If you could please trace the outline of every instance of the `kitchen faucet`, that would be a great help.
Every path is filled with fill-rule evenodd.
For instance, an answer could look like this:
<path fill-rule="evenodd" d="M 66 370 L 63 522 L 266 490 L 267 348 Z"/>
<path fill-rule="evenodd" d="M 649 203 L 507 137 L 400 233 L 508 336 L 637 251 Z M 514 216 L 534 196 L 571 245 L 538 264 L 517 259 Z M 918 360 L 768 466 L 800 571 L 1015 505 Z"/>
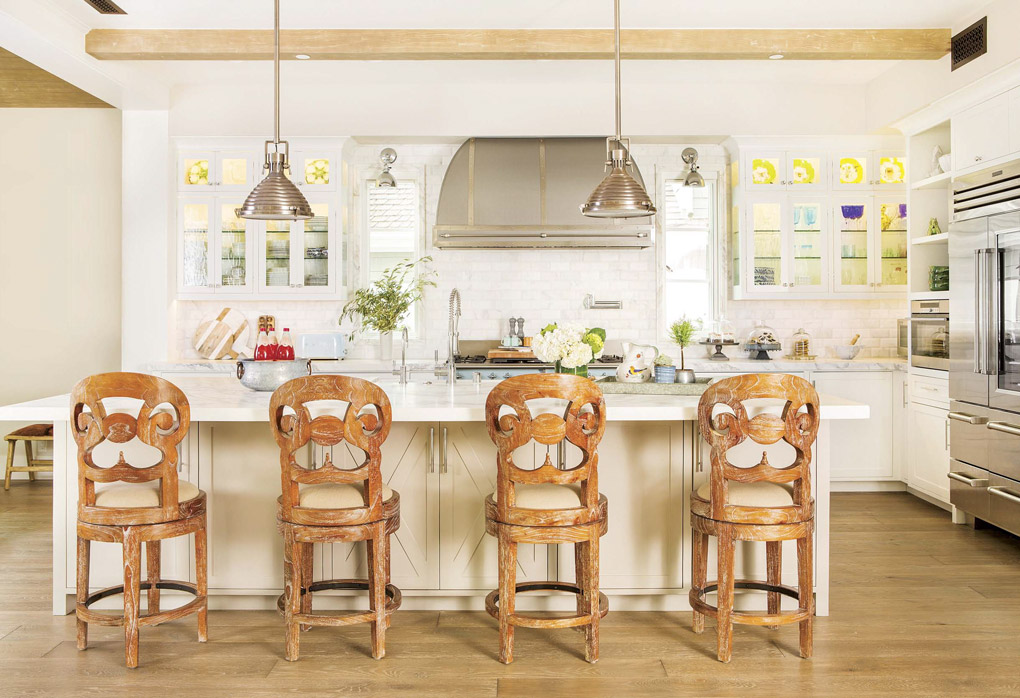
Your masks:
<path fill-rule="evenodd" d="M 401 351 L 401 363 L 399 368 L 392 371 L 394 375 L 399 375 L 398 384 L 405 385 L 409 382 L 409 372 L 406 361 L 406 356 L 408 344 L 408 331 L 406 327 L 402 328 Z"/>
<path fill-rule="evenodd" d="M 436 353 L 436 364 L 435 375 L 440 376 L 446 374 L 448 384 L 452 386 L 456 384 L 456 365 L 455 358 L 459 351 L 459 321 L 461 314 L 461 298 L 458 289 L 454 288 L 451 292 L 449 299 L 448 351 L 448 356 L 445 369 L 440 369 L 438 365 L 438 349 Z"/>

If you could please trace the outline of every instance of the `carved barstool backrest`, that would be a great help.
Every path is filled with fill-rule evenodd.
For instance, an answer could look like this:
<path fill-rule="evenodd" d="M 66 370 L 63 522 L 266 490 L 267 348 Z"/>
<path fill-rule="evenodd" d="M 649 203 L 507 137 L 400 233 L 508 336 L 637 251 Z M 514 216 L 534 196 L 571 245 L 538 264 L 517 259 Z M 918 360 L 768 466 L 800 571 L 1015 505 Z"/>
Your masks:
<path fill-rule="evenodd" d="M 754 374 L 731 377 L 710 385 L 700 399 L 698 413 L 700 431 L 711 447 L 711 510 L 713 519 L 753 523 L 776 523 L 807 520 L 812 514 L 811 489 L 811 449 L 819 427 L 819 398 L 813 386 L 803 378 L 785 374 Z M 728 486 L 729 481 L 749 483 L 766 481 L 780 484 L 793 483 L 793 506 L 765 510 L 727 504 Z M 791 465 L 778 468 L 769 463 L 766 450 L 756 465 L 749 467 L 739 467 L 730 462 L 727 452 L 749 438 L 760 445 L 772 445 L 782 440 L 792 446 L 795 455 Z M 785 401 L 780 416 L 765 410 L 750 419 L 744 402 L 749 400 Z M 727 406 L 729 411 L 715 410 L 720 406 Z"/>
<path fill-rule="evenodd" d="M 285 520 L 291 520 L 293 508 L 299 507 L 300 485 L 327 484 L 363 484 L 365 506 L 347 509 L 343 523 L 352 525 L 380 520 L 382 516 L 383 488 L 381 472 L 381 448 L 390 431 L 392 415 L 390 402 L 385 392 L 375 384 L 366 380 L 342 375 L 318 375 L 297 378 L 287 382 L 273 393 L 270 403 L 270 420 L 275 438 L 281 450 L 282 498 L 281 514 Z M 366 453 L 365 460 L 354 469 L 341 469 L 334 465 L 328 451 L 320 468 L 307 468 L 297 462 L 295 453 L 310 442 L 321 446 L 331 447 L 345 441 Z M 338 401 L 348 403 L 342 418 L 329 413 L 313 417 L 308 405 L 318 401 Z"/>
<path fill-rule="evenodd" d="M 174 520 L 180 517 L 178 496 L 177 445 L 186 437 L 190 424 L 190 406 L 184 393 L 175 385 L 161 378 L 145 374 L 118 372 L 90 376 L 77 383 L 71 394 L 71 429 L 78 448 L 78 515 L 81 520 L 101 524 L 159 522 Z M 131 508 L 96 507 L 96 484 L 121 482 L 138 484 L 160 480 L 160 506 Z M 94 460 L 95 450 L 101 443 L 126 444 L 136 438 L 159 452 L 159 461 L 149 466 L 131 465 L 122 449 L 116 463 L 109 467 L 98 466 Z"/>
<path fill-rule="evenodd" d="M 565 484 L 580 483 L 583 506 L 594 512 L 598 504 L 599 496 L 597 479 L 598 447 L 606 427 L 605 401 L 601 390 L 590 379 L 566 374 L 533 374 L 509 378 L 499 383 L 489 394 L 486 401 L 486 424 L 490 437 L 497 447 L 497 510 L 500 517 L 506 517 L 515 505 L 515 484 Z M 548 446 L 558 444 L 565 439 L 581 450 L 581 462 L 573 468 L 559 469 L 552 464 L 548 454 L 543 465 L 533 470 L 518 468 L 513 459 L 514 451 L 532 440 Z M 563 414 L 544 413 L 533 417 L 526 401 L 552 397 L 569 402 Z"/>

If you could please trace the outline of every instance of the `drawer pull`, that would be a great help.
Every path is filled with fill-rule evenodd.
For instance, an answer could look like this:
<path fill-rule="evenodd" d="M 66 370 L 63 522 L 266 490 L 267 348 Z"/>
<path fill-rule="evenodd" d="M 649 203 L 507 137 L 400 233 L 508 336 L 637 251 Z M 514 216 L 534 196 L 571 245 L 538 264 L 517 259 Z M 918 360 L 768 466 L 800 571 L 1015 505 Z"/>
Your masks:
<path fill-rule="evenodd" d="M 989 419 L 985 417 L 952 411 L 948 413 L 949 419 L 964 422 L 973 425 L 979 425 L 988 423 Z"/>
<path fill-rule="evenodd" d="M 985 478 L 974 478 L 958 472 L 949 472 L 948 477 L 953 480 L 963 483 L 971 487 L 987 487 L 989 484 L 989 479 Z"/>
<path fill-rule="evenodd" d="M 1020 426 L 1015 425 L 1003 422 L 993 421 L 989 421 L 987 424 L 987 428 L 1014 436 L 1020 436 Z"/>
<path fill-rule="evenodd" d="M 1020 504 L 1020 495 L 1016 494 L 1005 488 L 997 486 L 993 486 L 988 488 L 989 493 L 993 494 L 1009 501 Z"/>

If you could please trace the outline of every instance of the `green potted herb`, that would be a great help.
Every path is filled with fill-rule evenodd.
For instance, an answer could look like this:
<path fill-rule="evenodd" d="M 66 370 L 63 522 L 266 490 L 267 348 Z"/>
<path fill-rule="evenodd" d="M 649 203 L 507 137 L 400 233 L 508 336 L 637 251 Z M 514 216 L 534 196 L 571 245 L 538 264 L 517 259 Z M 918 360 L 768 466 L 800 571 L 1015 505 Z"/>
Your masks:
<path fill-rule="evenodd" d="M 676 381 L 680 383 L 694 383 L 696 378 L 693 370 L 685 368 L 684 357 L 684 348 L 692 343 L 695 334 L 701 327 L 701 321 L 697 319 L 691 319 L 686 316 L 681 317 L 670 325 L 669 337 L 680 349 L 680 368 L 677 372 Z"/>
<path fill-rule="evenodd" d="M 344 306 L 339 321 L 341 325 L 347 319 L 358 318 L 360 329 L 378 331 L 380 338 L 380 359 L 393 360 L 393 332 L 401 327 L 413 305 L 422 299 L 426 286 L 435 287 L 435 273 L 428 265 L 433 259 L 428 255 L 414 261 L 407 260 L 383 271 L 381 277 L 368 287 L 357 289 L 353 297 Z M 350 336 L 353 341 L 357 327 Z"/>
<path fill-rule="evenodd" d="M 672 357 L 668 355 L 660 353 L 655 359 L 654 364 L 654 377 L 655 383 L 674 383 L 676 378 L 676 370 L 675 363 Z"/>

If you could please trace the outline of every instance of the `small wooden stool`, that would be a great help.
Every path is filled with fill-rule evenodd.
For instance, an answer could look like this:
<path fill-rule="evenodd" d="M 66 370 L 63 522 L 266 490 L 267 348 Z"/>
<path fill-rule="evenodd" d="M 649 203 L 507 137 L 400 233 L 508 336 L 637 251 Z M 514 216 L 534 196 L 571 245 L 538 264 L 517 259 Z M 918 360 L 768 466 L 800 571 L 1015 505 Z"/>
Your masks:
<path fill-rule="evenodd" d="M 178 444 L 186 437 L 190 424 L 190 406 L 183 392 L 173 384 L 155 376 L 132 373 L 106 373 L 85 378 L 74 387 L 71 396 L 71 430 L 78 447 L 77 596 L 77 649 L 86 650 L 89 623 L 124 627 L 126 664 L 130 669 L 138 666 L 139 628 L 197 614 L 199 642 L 207 640 L 207 581 L 206 494 L 189 482 L 177 480 Z M 90 542 L 122 543 L 124 583 L 89 594 Z M 160 572 L 161 540 L 194 533 L 196 583 L 162 579 Z M 105 468 L 93 462 L 93 450 L 105 441 L 120 445 L 136 439 L 158 450 L 161 458 L 154 466 L 136 467 L 127 462 L 123 450 L 116 464 Z M 160 589 L 170 589 L 192 593 L 195 599 L 175 609 L 160 612 Z M 123 592 L 123 616 L 93 611 L 88 607 L 97 600 Z M 120 397 L 142 401 L 136 417 L 124 412 L 108 412 L 106 401 Z M 141 546 L 145 542 L 147 581 L 141 582 Z M 146 615 L 140 615 L 140 590 L 147 590 L 148 606 Z M 96 483 L 108 486 L 98 490 Z"/>
<path fill-rule="evenodd" d="M 5 491 L 10 489 L 11 473 L 16 472 L 28 472 L 30 481 L 35 481 L 35 472 L 53 472 L 53 459 L 36 459 L 33 452 L 33 442 L 53 442 L 53 424 L 34 424 L 19 429 L 5 436 L 4 439 L 7 444 L 7 456 L 4 483 Z M 23 441 L 26 455 L 26 466 L 14 466 L 15 446 L 18 441 Z"/>
<path fill-rule="evenodd" d="M 812 384 L 799 377 L 781 374 L 760 374 L 730 377 L 710 386 L 700 398 L 698 412 L 700 433 L 711 444 L 711 480 L 692 494 L 693 576 L 689 598 L 693 611 L 693 631 L 703 633 L 706 615 L 717 618 L 717 654 L 719 661 L 728 662 L 732 654 L 733 623 L 774 627 L 794 623 L 800 623 L 800 653 L 803 658 L 811 658 L 814 607 L 813 584 L 813 547 L 814 513 L 810 479 L 811 446 L 819 428 L 819 398 Z M 794 461 L 789 467 L 773 468 L 764 452 L 761 461 L 752 467 L 737 467 L 727 459 L 727 451 L 749 438 L 757 444 L 770 445 L 784 439 L 795 451 Z M 736 541 L 766 541 L 767 581 L 734 580 L 734 550 Z M 734 588 L 767 591 L 767 613 L 733 611 Z M 797 541 L 798 585 L 796 589 L 781 584 L 781 545 L 784 540 Z M 786 400 L 781 417 L 766 412 L 749 419 L 744 401 L 757 399 Z M 718 538 L 718 581 L 706 583 L 709 535 Z M 783 595 L 798 599 L 799 608 L 783 613 L 780 603 Z M 718 606 L 710 606 L 705 600 L 706 593 L 718 591 Z M 730 411 L 714 411 L 717 406 L 724 406 Z"/>
<path fill-rule="evenodd" d="M 278 600 L 278 607 L 286 621 L 286 660 L 295 662 L 299 657 L 299 632 L 312 626 L 338 626 L 371 622 L 372 657 L 379 659 L 385 655 L 385 631 L 401 601 L 401 591 L 390 583 L 390 537 L 399 527 L 399 495 L 382 484 L 380 449 L 391 429 L 391 404 L 385 392 L 370 381 L 341 375 L 318 375 L 293 379 L 274 391 L 270 403 L 270 423 L 280 450 L 283 492 L 278 501 L 278 527 L 284 537 L 284 593 Z M 313 543 L 367 541 L 368 580 L 341 579 L 313 582 Z M 323 446 L 334 446 L 345 441 L 366 453 L 365 462 L 349 471 L 334 466 L 328 453 L 320 468 L 306 468 L 297 462 L 294 454 L 310 442 Z M 370 610 L 343 614 L 312 614 L 312 592 L 334 589 L 368 590 Z M 312 418 L 308 403 L 326 400 L 348 402 L 344 418 L 326 414 Z"/>
<path fill-rule="evenodd" d="M 604 434 L 606 423 L 605 403 L 601 390 L 588 378 L 559 374 L 520 375 L 500 382 L 488 395 L 486 403 L 486 423 L 490 437 L 497 446 L 497 491 L 485 499 L 486 531 L 498 539 L 499 587 L 486 596 L 486 611 L 499 621 L 500 644 L 499 661 L 508 664 L 513 660 L 514 626 L 541 628 L 584 627 L 586 660 L 594 664 L 599 658 L 599 621 L 608 611 L 608 598 L 599 591 L 599 541 L 607 530 L 607 499 L 597 491 L 597 446 Z M 516 583 L 517 547 L 519 543 L 553 544 L 574 543 L 576 584 L 557 582 Z M 533 470 L 520 469 L 513 462 L 513 452 L 533 440 L 546 445 L 560 444 L 565 438 L 581 450 L 583 459 L 575 468 L 556 469 L 547 454 L 545 464 Z M 546 590 L 568 591 L 577 595 L 576 615 L 555 618 L 541 617 L 515 612 L 515 593 Z M 526 401 L 541 398 L 556 398 L 570 402 L 563 416 L 548 413 L 533 417 Z M 505 407 L 512 411 L 500 414 Z"/>

